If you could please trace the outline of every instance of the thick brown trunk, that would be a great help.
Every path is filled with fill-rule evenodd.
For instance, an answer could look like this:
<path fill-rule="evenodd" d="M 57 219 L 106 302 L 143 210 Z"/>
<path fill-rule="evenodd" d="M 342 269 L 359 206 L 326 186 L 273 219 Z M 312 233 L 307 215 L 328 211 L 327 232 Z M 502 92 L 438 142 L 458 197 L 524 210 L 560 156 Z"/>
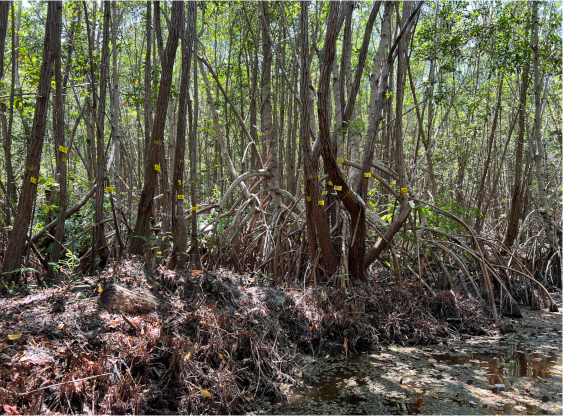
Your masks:
<path fill-rule="evenodd" d="M 32 210 L 36 197 L 39 173 L 47 116 L 47 106 L 50 94 L 53 65 L 57 51 L 56 48 L 60 43 L 62 28 L 62 2 L 47 2 L 47 14 L 43 53 L 43 60 L 40 72 L 34 118 L 23 178 L 22 188 L 15 221 L 19 225 L 12 231 L 6 250 L 2 267 L 3 281 L 6 285 L 13 281 L 14 271 L 19 268 L 22 257 L 24 253 L 26 236 L 31 218 Z"/>
<path fill-rule="evenodd" d="M 171 26 L 169 30 L 169 35 L 162 61 L 162 71 L 154 121 L 150 138 L 150 144 L 148 158 L 145 168 L 144 184 L 139 203 L 137 219 L 129 250 L 131 254 L 142 254 L 144 245 L 150 239 L 150 217 L 153 205 L 153 201 L 157 185 L 160 168 L 159 162 L 163 144 L 168 99 L 172 82 L 173 67 L 181 29 L 183 24 L 182 19 L 184 6 L 182 2 L 174 1 L 172 8 Z"/>

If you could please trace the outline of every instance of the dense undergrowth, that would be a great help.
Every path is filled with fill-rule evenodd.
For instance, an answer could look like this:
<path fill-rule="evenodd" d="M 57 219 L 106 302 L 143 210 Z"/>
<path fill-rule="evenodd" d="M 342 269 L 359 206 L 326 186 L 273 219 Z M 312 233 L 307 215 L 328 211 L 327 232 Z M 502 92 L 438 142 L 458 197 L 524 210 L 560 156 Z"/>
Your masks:
<path fill-rule="evenodd" d="M 371 276 L 368 284 L 348 289 L 324 285 L 305 289 L 298 281 L 276 288 L 257 278 L 225 271 L 194 272 L 182 277 L 161 268 L 151 272 L 135 261 L 125 261 L 109 268 L 104 275 L 50 288 L 30 288 L 30 293 L 4 300 L 1 305 L 2 361 L 0 368 L 0 398 L 6 414 L 86 413 L 137 414 L 198 413 L 242 413 L 257 396 L 281 401 L 280 384 L 296 382 L 290 370 L 292 361 L 297 353 L 348 355 L 386 343 L 408 345 L 437 343 L 459 334 L 478 335 L 511 329 L 494 323 L 487 305 L 476 298 L 442 290 L 430 298 L 415 282 L 407 281 L 400 285 L 384 272 Z M 156 310 L 144 315 L 125 314 L 101 308 L 98 303 L 99 293 L 115 283 L 141 294 L 152 293 L 160 303 Z"/>

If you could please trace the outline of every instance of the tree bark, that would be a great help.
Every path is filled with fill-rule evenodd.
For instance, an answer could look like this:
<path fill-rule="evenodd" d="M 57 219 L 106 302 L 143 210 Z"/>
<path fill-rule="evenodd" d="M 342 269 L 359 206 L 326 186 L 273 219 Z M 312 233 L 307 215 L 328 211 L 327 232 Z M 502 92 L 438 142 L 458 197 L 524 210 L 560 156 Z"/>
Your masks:
<path fill-rule="evenodd" d="M 19 225 L 13 229 L 8 242 L 2 267 L 3 280 L 8 286 L 13 280 L 15 270 L 19 268 L 22 257 L 24 253 L 27 232 L 31 218 L 32 210 L 36 197 L 39 172 L 47 118 L 47 106 L 50 96 L 53 65 L 62 33 L 62 2 L 54 1 L 47 4 L 47 14 L 43 52 L 43 57 L 38 86 L 36 105 L 30 141 L 28 149 L 22 188 L 15 221 Z"/>
<path fill-rule="evenodd" d="M 541 124 L 542 109 L 541 100 L 541 84 L 540 79 L 538 33 L 539 29 L 538 14 L 538 6 L 537 2 L 532 2 L 533 34 L 532 43 L 534 74 L 534 104 L 535 108 L 534 117 L 534 123 L 532 135 L 532 141 L 533 157 L 539 197 L 543 209 L 541 213 L 546 238 L 552 252 L 556 252 L 558 249 L 557 235 L 554 226 L 553 213 L 549 205 L 547 198 L 546 174 L 544 169 L 546 156 L 542 137 Z"/>
<path fill-rule="evenodd" d="M 184 182 L 186 135 L 187 127 L 186 120 L 190 78 L 190 67 L 192 59 L 192 49 L 196 32 L 197 4 L 191 1 L 188 6 L 187 23 L 187 27 L 183 32 L 181 44 L 182 50 L 182 67 L 178 108 L 176 139 L 172 169 L 173 173 L 172 182 L 172 225 L 173 247 L 170 261 L 168 266 L 171 270 L 184 268 L 186 263 L 187 237 L 187 225 L 184 215 L 185 189 L 187 189 Z M 194 166 L 196 161 L 194 157 Z M 192 164 L 190 161 L 190 169 Z"/>
<path fill-rule="evenodd" d="M 138 208 L 137 219 L 129 250 L 131 254 L 142 254 L 144 245 L 150 236 L 150 217 L 154 201 L 154 196 L 157 184 L 160 167 L 158 163 L 162 151 L 167 105 L 171 87 L 174 62 L 180 34 L 182 28 L 183 2 L 175 1 L 172 7 L 171 25 L 169 29 L 169 35 L 162 61 L 162 71 L 154 121 L 150 137 L 151 139 L 147 163 L 145 167 L 145 173 L 144 184 Z"/>
<path fill-rule="evenodd" d="M 526 57 L 524 67 L 522 70 L 518 108 L 518 133 L 515 153 L 514 174 L 514 178 L 511 202 L 506 233 L 504 241 L 504 246 L 511 247 L 518 234 L 519 223 L 522 200 L 522 177 L 523 151 L 525 128 L 525 115 L 528 85 L 529 65 L 528 57 Z"/>

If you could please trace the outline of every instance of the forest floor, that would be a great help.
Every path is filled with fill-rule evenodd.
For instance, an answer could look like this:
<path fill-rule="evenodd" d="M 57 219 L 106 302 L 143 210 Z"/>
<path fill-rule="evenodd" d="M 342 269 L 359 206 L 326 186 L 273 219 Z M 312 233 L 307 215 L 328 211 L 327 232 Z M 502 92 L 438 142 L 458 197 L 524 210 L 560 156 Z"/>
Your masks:
<path fill-rule="evenodd" d="M 485 303 L 445 291 L 432 298 L 410 281 L 400 285 L 384 272 L 371 276 L 369 283 L 348 290 L 327 285 L 304 289 L 302 281 L 278 285 L 257 275 L 240 275 L 226 271 L 185 273 L 181 276 L 161 268 L 150 271 L 134 260 L 110 266 L 103 274 L 47 288 L 28 286 L 28 292 L 0 300 L 0 414 L 134 413 L 138 414 L 235 413 L 445 413 L 536 412 L 561 413 L 561 313 L 523 310 L 525 319 L 503 321 L 502 327 L 495 326 Z M 100 301 L 116 284 L 142 296 L 152 295 L 158 304 L 152 311 L 123 312 L 124 305 L 117 304 L 110 310 L 101 307 Z"/>

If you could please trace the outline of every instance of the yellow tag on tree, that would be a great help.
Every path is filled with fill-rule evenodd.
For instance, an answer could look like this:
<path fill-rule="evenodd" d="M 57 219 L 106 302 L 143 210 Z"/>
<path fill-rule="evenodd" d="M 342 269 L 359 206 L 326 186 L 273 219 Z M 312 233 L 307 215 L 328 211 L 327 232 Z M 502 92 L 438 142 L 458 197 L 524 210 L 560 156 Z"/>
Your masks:
<path fill-rule="evenodd" d="M 334 186 L 334 188 L 336 191 L 340 191 L 342 190 L 342 186 Z"/>
<path fill-rule="evenodd" d="M 180 200 L 184 200 L 184 195 L 178 195 L 177 199 Z"/>
<path fill-rule="evenodd" d="M 408 188 L 404 187 L 406 188 L 401 188 L 401 193 L 405 195 L 409 194 L 408 193 Z"/>
<path fill-rule="evenodd" d="M 37 183 L 37 179 L 33 177 L 31 177 L 30 180 L 31 183 L 35 184 Z"/>
<path fill-rule="evenodd" d="M 372 176 L 370 172 L 366 172 L 365 174 L 364 172 L 364 177 L 366 178 L 370 178 Z"/>
<path fill-rule="evenodd" d="M 198 210 L 198 206 L 196 205 L 197 206 L 192 206 L 191 210 L 195 212 L 196 211 Z"/>
<path fill-rule="evenodd" d="M 61 159 L 62 162 L 66 162 L 67 160 L 68 159 L 64 157 L 62 158 Z"/>
<path fill-rule="evenodd" d="M 114 192 L 114 187 L 106 187 L 106 192 L 110 193 L 113 192 Z"/>
<path fill-rule="evenodd" d="M 183 183 L 182 182 L 181 180 L 178 180 L 178 184 L 179 186 Z"/>
<path fill-rule="evenodd" d="M 327 195 L 327 191 L 325 190 L 326 191 L 322 191 L 322 195 L 325 196 L 323 195 Z"/>
<path fill-rule="evenodd" d="M 154 141 L 154 143 L 158 145 L 162 145 L 162 142 L 160 141 Z"/>
<path fill-rule="evenodd" d="M 309 196 L 307 196 L 307 201 L 311 201 L 311 197 Z"/>
<path fill-rule="evenodd" d="M 160 172 L 160 166 L 156 164 L 155 163 L 154 168 L 155 170 L 159 172 Z"/>
<path fill-rule="evenodd" d="M 342 158 L 337 158 L 337 163 L 344 163 L 344 159 Z"/>
<path fill-rule="evenodd" d="M 323 200 L 319 200 L 318 203 L 318 205 L 322 205 L 320 206 L 324 205 L 325 201 Z"/>
<path fill-rule="evenodd" d="M 333 184 L 330 180 L 328 183 L 329 186 L 333 186 Z"/>
<path fill-rule="evenodd" d="M 61 152 L 66 154 L 68 150 L 65 146 L 64 148 L 62 145 L 60 147 L 59 145 L 59 149 Z"/>

